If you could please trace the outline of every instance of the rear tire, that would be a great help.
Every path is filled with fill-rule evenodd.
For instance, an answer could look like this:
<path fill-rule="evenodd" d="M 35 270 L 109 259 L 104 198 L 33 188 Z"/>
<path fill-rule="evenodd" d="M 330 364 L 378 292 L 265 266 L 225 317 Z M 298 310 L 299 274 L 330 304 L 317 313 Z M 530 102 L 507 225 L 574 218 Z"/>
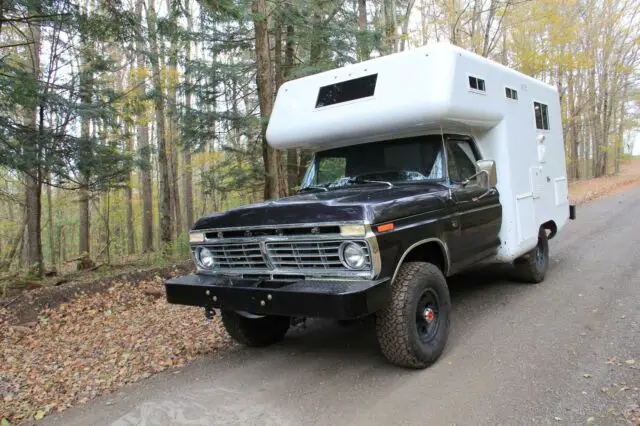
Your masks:
<path fill-rule="evenodd" d="M 549 250 L 547 234 L 545 228 L 540 228 L 538 238 L 538 242 L 535 248 L 525 255 L 515 260 L 514 264 L 518 278 L 523 282 L 532 283 L 539 283 L 544 280 L 549 264 Z"/>
<path fill-rule="evenodd" d="M 222 322 L 229 335 L 236 341 L 241 344 L 251 347 L 261 347 L 270 345 L 283 339 L 290 326 L 290 318 L 278 316 L 266 316 L 258 318 L 250 318 L 240 315 L 233 311 L 223 311 L 221 313 Z"/>
<path fill-rule="evenodd" d="M 376 316 L 376 329 L 380 349 L 387 360 L 398 366 L 414 368 L 426 368 L 437 360 L 444 350 L 448 336 L 451 306 L 449 290 L 444 276 L 439 268 L 431 263 L 421 262 L 407 262 L 402 265 L 392 286 L 391 299 L 389 305 Z"/>

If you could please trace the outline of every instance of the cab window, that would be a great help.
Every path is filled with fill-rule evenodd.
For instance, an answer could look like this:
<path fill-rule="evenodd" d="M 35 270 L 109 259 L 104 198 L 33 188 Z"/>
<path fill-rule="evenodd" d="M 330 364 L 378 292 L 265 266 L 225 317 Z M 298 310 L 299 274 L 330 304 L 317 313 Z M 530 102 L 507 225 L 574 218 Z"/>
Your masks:
<path fill-rule="evenodd" d="M 454 140 L 450 140 L 447 144 L 448 167 L 449 177 L 452 183 L 460 183 L 468 179 L 476 173 L 476 166 L 475 164 L 479 158 L 471 142 L 470 141 Z M 475 178 L 471 180 L 474 182 Z"/>

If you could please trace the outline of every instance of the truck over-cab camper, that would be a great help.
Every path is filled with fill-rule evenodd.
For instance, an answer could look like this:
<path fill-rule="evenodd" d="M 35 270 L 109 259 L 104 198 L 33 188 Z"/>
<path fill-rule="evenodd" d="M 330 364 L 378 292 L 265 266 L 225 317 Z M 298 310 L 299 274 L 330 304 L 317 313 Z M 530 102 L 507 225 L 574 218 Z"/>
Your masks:
<path fill-rule="evenodd" d="M 513 263 L 521 280 L 535 283 L 544 280 L 549 260 L 548 243 L 576 212 L 569 204 L 558 91 L 551 86 L 450 44 L 433 44 L 422 48 L 379 58 L 287 82 L 280 87 L 265 137 L 275 149 L 302 148 L 316 151 L 297 195 L 200 217 L 189 234 L 197 274 L 169 280 L 166 284 L 168 302 L 204 307 L 208 317 L 220 309 L 224 325 L 234 339 L 251 346 L 267 345 L 283 338 L 291 324 L 309 316 L 346 320 L 374 314 L 380 348 L 390 363 L 422 369 L 436 360 L 444 349 L 449 329 L 450 301 L 446 278 L 481 262 Z"/>

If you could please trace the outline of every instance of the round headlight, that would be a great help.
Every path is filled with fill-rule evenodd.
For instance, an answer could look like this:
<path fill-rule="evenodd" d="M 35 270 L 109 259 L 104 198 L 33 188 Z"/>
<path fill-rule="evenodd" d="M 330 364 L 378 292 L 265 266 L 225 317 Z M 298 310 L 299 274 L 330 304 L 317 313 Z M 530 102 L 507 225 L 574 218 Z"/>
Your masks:
<path fill-rule="evenodd" d="M 210 250 L 205 247 L 200 247 L 197 252 L 197 257 L 199 262 L 201 266 L 208 269 L 212 269 L 215 264 L 215 260 L 213 254 Z"/>
<path fill-rule="evenodd" d="M 352 242 L 347 242 L 342 245 L 341 250 L 341 257 L 343 264 L 347 267 L 351 269 L 362 269 L 366 264 L 366 251 L 362 246 Z"/>

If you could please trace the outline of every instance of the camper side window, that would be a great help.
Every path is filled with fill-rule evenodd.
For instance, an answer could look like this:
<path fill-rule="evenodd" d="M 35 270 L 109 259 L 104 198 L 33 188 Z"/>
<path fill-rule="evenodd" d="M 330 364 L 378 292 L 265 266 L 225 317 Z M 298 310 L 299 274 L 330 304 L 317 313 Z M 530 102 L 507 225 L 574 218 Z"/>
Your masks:
<path fill-rule="evenodd" d="M 535 117 L 536 123 L 536 128 L 542 130 L 549 130 L 548 106 L 542 103 L 534 102 Z"/>
<path fill-rule="evenodd" d="M 470 89 L 479 91 L 484 92 L 486 91 L 485 82 L 485 80 L 474 76 L 470 76 L 468 77 L 469 81 L 469 85 Z"/>
<path fill-rule="evenodd" d="M 452 140 L 447 145 L 449 179 L 454 183 L 459 183 L 464 181 L 472 176 L 476 173 L 476 168 L 475 164 L 478 158 L 473 147 L 469 141 L 458 141 Z"/>
<path fill-rule="evenodd" d="M 505 94 L 507 98 L 515 100 L 518 100 L 518 94 L 517 90 L 506 87 L 505 90 Z"/>

